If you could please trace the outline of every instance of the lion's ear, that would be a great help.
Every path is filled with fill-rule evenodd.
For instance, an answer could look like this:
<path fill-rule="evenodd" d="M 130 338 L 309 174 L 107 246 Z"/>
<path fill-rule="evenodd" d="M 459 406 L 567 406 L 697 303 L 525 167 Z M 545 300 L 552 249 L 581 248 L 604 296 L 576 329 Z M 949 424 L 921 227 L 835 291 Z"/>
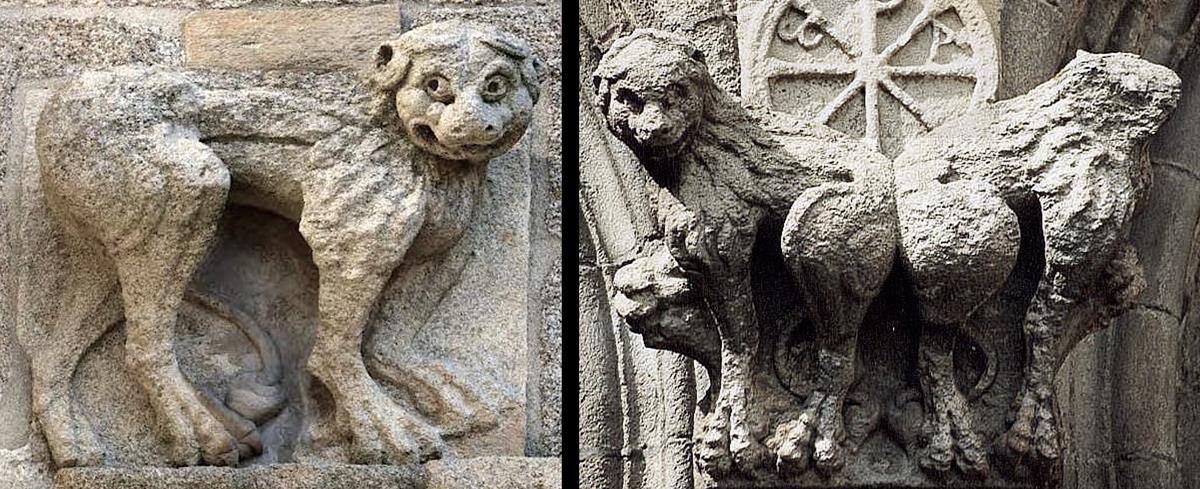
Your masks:
<path fill-rule="evenodd" d="M 392 59 L 394 55 L 394 49 L 391 45 L 383 44 L 378 49 L 375 58 L 375 66 L 378 68 L 387 65 Z"/>
<path fill-rule="evenodd" d="M 538 81 L 542 80 L 544 78 L 546 69 L 545 64 L 541 58 L 535 54 L 531 54 L 529 58 L 529 62 Z"/>
<path fill-rule="evenodd" d="M 394 87 L 403 81 L 411 64 L 411 59 L 397 43 L 382 45 L 377 49 L 372 67 L 368 76 L 369 84 L 378 89 L 386 89 Z"/>

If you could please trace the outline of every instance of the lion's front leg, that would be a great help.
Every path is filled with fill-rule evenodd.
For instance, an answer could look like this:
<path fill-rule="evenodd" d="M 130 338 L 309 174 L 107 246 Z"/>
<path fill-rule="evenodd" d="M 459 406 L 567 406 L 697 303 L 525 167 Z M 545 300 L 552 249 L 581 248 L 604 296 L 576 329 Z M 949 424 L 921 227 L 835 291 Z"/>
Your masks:
<path fill-rule="evenodd" d="M 755 474 L 768 466 L 769 455 L 761 440 L 764 436 L 766 419 L 755 402 L 752 378 L 759 338 L 748 272 L 736 277 L 711 283 L 709 302 L 713 307 L 721 337 L 720 384 L 714 409 L 705 418 L 702 436 L 696 448 L 701 468 L 714 475 L 720 475 L 734 469 L 747 474 Z"/>
<path fill-rule="evenodd" d="M 362 357 L 364 332 L 380 295 L 394 271 L 405 257 L 418 233 L 425 224 L 427 193 L 418 179 L 410 186 L 397 184 L 383 192 L 368 194 L 370 187 L 353 184 L 379 177 L 368 163 L 314 171 L 305 188 L 305 204 L 299 229 L 310 245 L 319 273 L 319 324 L 313 349 L 307 361 L 307 370 L 331 393 L 336 409 L 336 423 L 351 438 L 350 457 L 354 463 L 375 464 L 407 464 L 438 457 L 442 440 L 439 433 L 415 412 L 395 403 L 370 375 Z"/>
<path fill-rule="evenodd" d="M 1061 274 L 1051 271 L 1043 277 L 1033 300 L 1025 316 L 1024 329 L 1028 357 L 1026 361 L 1024 383 L 1014 402 L 1015 419 L 1011 427 L 1001 438 L 1002 452 L 1013 457 L 1021 463 L 1043 474 L 1056 474 L 1061 464 L 1058 427 L 1053 397 L 1055 372 L 1059 363 L 1060 329 L 1075 302 L 1063 295 L 1064 279 Z"/>
<path fill-rule="evenodd" d="M 322 269 L 320 284 L 320 323 L 313 349 L 307 361 L 307 370 L 327 388 L 334 400 L 338 428 L 349 433 L 351 440 L 349 455 L 352 463 L 375 464 L 403 464 L 416 463 L 440 456 L 441 442 L 439 432 L 415 413 L 396 404 L 369 374 L 361 354 L 363 332 L 379 295 L 390 273 L 378 267 L 366 270 L 364 275 Z"/>

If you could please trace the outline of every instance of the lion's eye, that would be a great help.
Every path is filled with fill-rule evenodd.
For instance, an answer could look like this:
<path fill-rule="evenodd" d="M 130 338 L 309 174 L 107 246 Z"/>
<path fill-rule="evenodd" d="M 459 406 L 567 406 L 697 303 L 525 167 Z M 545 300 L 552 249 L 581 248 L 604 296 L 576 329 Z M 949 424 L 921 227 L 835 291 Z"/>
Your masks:
<path fill-rule="evenodd" d="M 619 89 L 617 93 L 617 101 L 627 106 L 633 114 L 639 114 L 643 111 L 644 101 L 632 91 L 627 89 Z"/>
<path fill-rule="evenodd" d="M 441 76 L 435 75 L 426 79 L 424 83 L 424 88 L 428 95 L 438 101 L 447 103 L 453 100 L 453 95 L 449 81 Z"/>
<path fill-rule="evenodd" d="M 503 75 L 494 75 L 486 80 L 483 87 L 483 95 L 486 100 L 495 102 L 505 96 L 509 90 L 509 82 Z"/>

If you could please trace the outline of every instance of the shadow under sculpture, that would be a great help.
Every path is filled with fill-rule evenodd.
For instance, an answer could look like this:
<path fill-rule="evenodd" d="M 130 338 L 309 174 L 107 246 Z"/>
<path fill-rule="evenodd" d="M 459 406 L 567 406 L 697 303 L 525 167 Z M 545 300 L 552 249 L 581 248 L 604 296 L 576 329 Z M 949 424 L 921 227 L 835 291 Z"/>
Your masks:
<path fill-rule="evenodd" d="M 639 30 L 613 43 L 594 74 L 595 101 L 611 132 L 634 152 L 644 170 L 644 188 L 660 228 L 632 261 L 618 264 L 610 278 L 613 309 L 652 347 L 676 351 L 696 360 L 708 372 L 709 392 L 699 406 L 694 454 L 700 472 L 712 482 L 805 480 L 943 485 L 962 478 L 999 484 L 1028 478 L 1049 485 L 1060 477 L 1062 459 L 1053 390 L 1053 376 L 1073 346 L 1126 309 L 1144 286 L 1135 252 L 1126 241 L 1131 219 L 1150 175 L 1143 144 L 1164 121 L 1178 99 L 1180 81 L 1172 71 L 1127 54 L 1095 55 L 1081 52 L 1058 76 L 1018 98 L 983 106 L 911 140 L 893 162 L 849 136 L 778 113 L 744 107 L 713 84 L 701 54 L 688 40 L 664 31 Z M 880 303 L 915 335 L 914 356 L 899 379 L 915 378 L 915 389 L 857 390 L 865 366 L 858 337 Z M 1025 352 L 1001 352 L 1018 359 L 1011 391 L 995 391 L 996 348 L 1014 346 L 997 340 L 1006 324 L 975 321 L 981 309 L 1018 274 L 1018 255 L 1045 263 L 1016 315 Z M 798 329 L 808 330 L 797 363 L 780 362 L 781 351 L 794 347 L 796 331 L 762 319 L 753 275 L 765 273 L 754 253 L 780 255 L 794 284 Z M 868 477 L 843 471 L 875 431 L 885 431 L 918 472 L 892 469 Z M 1009 399 L 1005 427 L 978 431 L 972 402 L 984 393 Z M 960 338 L 982 348 L 984 365 L 965 380 L 954 356 Z M 905 408 L 909 400 L 919 400 L 916 416 Z"/>
<path fill-rule="evenodd" d="M 397 365 L 380 370 L 363 361 L 362 340 L 376 302 L 397 267 L 436 258 L 460 239 L 475 217 L 488 162 L 512 148 L 530 125 L 543 67 L 524 42 L 485 26 L 444 21 L 417 28 L 380 47 L 365 80 L 307 91 L 278 89 L 265 82 L 271 74 L 190 71 L 134 66 L 84 74 L 61 85 L 50 99 L 37 128 L 37 149 L 44 202 L 53 230 L 23 234 L 25 248 L 64 247 L 70 256 L 54 270 L 23 270 L 20 293 L 39 300 L 23 302 L 16 321 L 21 344 L 32 359 L 34 415 L 57 467 L 103 465 L 106 453 L 72 406 L 70 382 L 85 350 L 123 317 L 125 322 L 125 365 L 147 395 L 166 448 L 165 460 L 176 467 L 203 464 L 235 466 L 263 450 L 254 422 L 280 402 L 268 388 L 235 391 L 219 400 L 195 387 L 182 375 L 175 354 L 175 322 L 190 281 L 213 244 L 221 216 L 228 203 L 259 208 L 297 223 L 319 273 L 319 323 L 305 369 L 327 390 L 336 408 L 336 427 L 350 441 L 346 457 L 354 464 L 408 464 L 439 457 L 445 446 L 439 429 L 426 422 L 412 405 L 396 403 L 370 375 L 385 370 L 400 386 L 427 381 Z M 74 278 L 52 287 L 31 278 L 38 274 Z M 438 395 L 442 390 L 414 384 L 409 387 Z M 36 242 L 46 236 L 62 242 Z"/>

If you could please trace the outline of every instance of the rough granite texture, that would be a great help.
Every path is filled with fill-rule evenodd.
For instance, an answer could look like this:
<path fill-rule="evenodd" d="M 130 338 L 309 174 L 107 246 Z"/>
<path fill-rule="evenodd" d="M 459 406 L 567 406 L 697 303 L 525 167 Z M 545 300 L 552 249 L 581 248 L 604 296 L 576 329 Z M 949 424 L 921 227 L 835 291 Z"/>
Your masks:
<path fill-rule="evenodd" d="M 369 68 L 377 42 L 394 37 L 399 29 L 455 17 L 502 18 L 505 30 L 530 33 L 546 79 L 529 134 L 491 164 L 482 183 L 479 218 L 440 262 L 399 272 L 385 291 L 374 321 L 384 324 L 369 337 L 368 351 L 418 374 L 417 380 L 382 384 L 392 399 L 418 399 L 405 408 L 429 413 L 447 439 L 446 455 L 561 454 L 561 316 L 558 310 L 561 168 L 559 6 L 553 2 L 426 3 L 420 9 L 431 14 L 418 21 L 397 21 L 395 5 L 350 9 L 346 7 L 370 2 L 254 2 L 252 7 L 321 7 L 293 12 L 238 10 L 193 13 L 179 9 L 242 7 L 249 2 L 173 2 L 132 3 L 111 2 L 84 9 L 60 2 L 42 9 L 37 2 L 4 3 L 0 13 L 0 163 L 0 182 L 10 184 L 10 147 L 29 154 L 32 130 L 52 83 L 30 82 L 131 63 L 172 67 L 186 61 L 191 68 L 282 68 L 298 71 Z M 276 416 L 261 428 L 262 463 L 300 458 L 344 460 L 355 456 L 339 448 L 349 441 L 319 422 L 312 433 L 325 448 L 314 451 L 295 442 L 300 420 L 309 414 L 332 421 L 334 404 L 300 374 L 318 319 L 316 291 L 318 276 L 301 235 L 277 214 L 287 214 L 286 189 L 258 202 L 273 215 L 232 204 L 227 210 L 214 246 L 191 287 L 233 298 L 238 310 L 225 310 L 200 296 L 187 298 L 178 321 L 179 367 L 188 379 L 253 417 Z M 114 404 L 114 409 L 90 411 L 86 424 L 106 440 L 106 460 L 163 465 L 165 445 L 155 437 L 155 423 L 130 424 L 152 408 L 123 361 L 126 327 L 119 325 L 88 349 L 71 384 L 74 395 L 87 405 Z M 28 436 L 28 367 L 9 331 L 0 345 L 0 408 L 5 413 L 0 442 L 14 448 L 5 463 L 15 468 L 0 475 L 0 485 L 45 483 L 47 452 L 23 447 Z M 239 36 L 204 37 L 197 32 L 231 26 L 266 15 L 301 32 L 356 16 L 379 25 L 380 29 L 334 29 L 329 36 L 298 36 L 274 49 L 245 55 L 220 45 Z M 233 78 L 221 89 L 243 86 L 307 87 L 325 97 L 353 84 L 333 75 L 280 74 L 259 80 Z M 288 147 L 295 142 L 284 135 L 256 149 L 229 139 L 209 143 L 224 158 L 251 161 L 273 153 L 292 161 L 302 156 Z M 557 476 L 537 479 L 534 468 L 517 463 L 507 480 L 497 465 L 495 481 L 525 488 L 519 481 L 538 480 L 557 488 Z M 248 380 L 281 388 L 246 397 L 236 384 Z M 256 116 L 247 110 L 221 122 L 254 126 Z M 0 310 L 0 327 L 9 328 L 14 303 L 6 300 Z M 12 275 L 4 275 L 0 291 L 10 297 Z M 523 21 L 532 11 L 545 20 L 534 27 Z M 0 236 L 8 244 L 10 222 L 5 219 Z M 447 400 L 450 405 L 422 404 L 421 398 Z M 465 486 L 490 485 L 485 474 Z M 281 410 L 270 401 L 281 394 L 286 400 Z M 371 375 L 395 376 L 379 365 Z M 207 22 L 204 29 L 187 30 L 191 22 Z M 24 104 L 31 107 L 24 115 L 10 112 Z M 300 392 L 312 392 L 316 398 L 307 402 Z M 292 123 L 281 116 L 278 129 Z M 7 203 L 0 211 L 15 212 Z"/>
<path fill-rule="evenodd" d="M 561 310 L 557 306 L 546 308 L 545 304 L 557 304 L 561 273 L 562 125 L 562 86 L 557 83 L 546 86 L 530 132 L 529 147 L 532 193 L 530 201 L 530 245 L 529 282 L 531 289 L 529 317 L 530 335 L 542 337 L 529 346 L 530 360 L 539 365 L 561 365 L 561 326 Z M 399 5 L 403 23 L 417 24 L 446 19 L 465 19 L 497 25 L 528 40 L 533 48 L 546 62 L 546 79 L 561 80 L 561 57 L 562 7 L 556 2 L 505 2 L 483 6 L 487 2 L 430 2 L 405 0 Z M 532 456 L 561 455 L 561 368 L 531 369 L 529 383 L 529 435 L 525 453 Z"/>
<path fill-rule="evenodd" d="M 154 7 L 180 9 L 225 9 L 248 8 L 309 7 L 361 6 L 388 3 L 384 0 L 6 0 L 0 3 L 0 8 L 78 7 L 122 8 L 127 7 Z"/>
<path fill-rule="evenodd" d="M 606 290 L 580 293 L 611 295 L 609 303 L 581 312 L 581 332 L 603 327 L 610 306 L 625 323 L 611 325 L 616 351 L 616 365 L 592 356 L 585 413 L 612 413 L 601 397 L 609 373 L 620 379 L 620 413 L 580 440 L 593 487 L 692 487 L 692 467 L 699 467 L 698 487 L 858 487 L 862 484 L 945 487 L 1092 487 L 1110 481 L 1121 487 L 1183 487 L 1172 461 L 1187 432 L 1176 409 L 1180 325 L 1195 274 L 1194 245 L 1196 152 L 1178 133 L 1193 116 L 1181 111 L 1170 121 L 1197 23 L 1192 2 L 1169 2 L 1142 10 L 1118 2 L 737 2 L 737 13 L 718 20 L 691 13 L 706 1 L 585 2 L 580 49 L 585 98 L 599 108 L 581 107 L 582 205 Z M 771 160 L 744 146 L 723 144 L 756 179 L 753 186 L 715 175 L 705 192 L 688 190 L 697 176 L 721 166 L 703 158 L 707 126 L 738 119 L 691 100 L 698 71 L 680 58 L 708 61 L 702 72 L 718 86 L 730 67 L 720 49 L 708 54 L 703 47 L 735 41 L 718 28 L 689 39 L 706 57 L 670 40 L 628 56 L 641 27 L 668 27 L 670 12 L 709 26 L 737 19 L 743 68 L 773 56 L 763 67 L 800 90 L 763 99 L 754 71 L 742 81 L 742 100 L 829 124 L 896 158 L 880 171 L 895 174 L 900 256 L 871 308 L 857 318 L 812 304 L 804 292 L 841 276 L 801 275 L 789 236 L 795 213 L 776 228 L 739 240 L 739 225 L 724 224 L 723 185 L 742 195 L 772 192 Z M 677 383 L 674 369 L 654 370 L 627 331 L 640 334 L 646 345 L 687 354 L 701 366 L 695 386 L 715 385 L 697 407 L 693 455 L 659 449 L 692 420 L 660 416 L 684 397 L 651 397 Z M 865 49 L 899 47 L 910 37 L 920 49 L 890 67 L 861 63 Z M 828 353 L 828 339 L 844 334 L 828 325 L 849 319 L 860 349 Z M 943 85 L 920 85 L 940 75 L 970 81 L 984 93 L 965 97 Z M 863 85 L 839 93 L 813 80 L 853 73 Z M 747 293 L 722 278 L 748 261 L 753 271 Z M 865 97 L 867 123 L 840 125 L 825 112 L 853 116 Z M 886 127 L 909 115 L 925 123 L 908 137 Z M 654 187 L 664 188 L 689 211 L 718 224 L 678 225 L 691 218 Z M 823 94 L 835 100 L 806 114 L 783 104 L 822 101 Z M 1128 50 L 1143 55 L 1093 55 L 1066 48 L 1081 45 L 1099 50 Z M 851 298 L 871 281 L 851 281 L 838 295 Z M 1114 321 L 1135 326 L 1084 338 Z M 613 428 L 625 437 L 619 452 L 609 446 Z M 751 314 L 740 313 L 742 295 L 754 295 Z M 763 148 L 788 147 L 788 143 L 753 137 Z M 1188 106 L 1190 76 L 1184 76 L 1182 111 Z M 945 65 L 923 73 L 913 60 Z M 828 240 L 856 253 L 854 240 Z M 860 60 L 856 67 L 837 64 L 841 55 Z M 891 88 L 887 77 L 916 77 Z M 921 97 L 935 97 L 934 118 Z M 750 242 L 756 259 L 739 258 Z M 990 104 L 991 90 L 1009 100 Z M 904 31 L 910 21 L 930 28 Z M 763 370 L 742 383 L 743 371 Z M 744 230 L 757 219 L 739 216 Z M 828 396 L 825 385 L 846 385 Z M 878 33 L 875 47 L 861 37 Z"/>
<path fill-rule="evenodd" d="M 285 464 L 234 470 L 225 468 L 197 467 L 182 469 L 137 468 L 105 469 L 70 469 L 58 472 L 54 489 L 155 489 L 165 487 L 173 489 L 386 489 L 401 488 L 424 489 L 471 489 L 483 487 L 499 489 L 548 489 L 561 487 L 561 466 L 557 458 L 486 457 L 453 461 L 435 461 L 420 467 L 404 466 L 369 466 L 307 465 Z"/>
<path fill-rule="evenodd" d="M 381 5 L 372 7 L 211 11 L 196 12 L 185 18 L 182 31 L 186 65 L 237 70 L 257 69 L 262 70 L 289 69 L 317 70 L 326 69 L 365 69 L 372 63 L 369 58 L 350 56 L 346 53 L 367 53 L 400 33 L 399 10 L 395 5 Z"/>

